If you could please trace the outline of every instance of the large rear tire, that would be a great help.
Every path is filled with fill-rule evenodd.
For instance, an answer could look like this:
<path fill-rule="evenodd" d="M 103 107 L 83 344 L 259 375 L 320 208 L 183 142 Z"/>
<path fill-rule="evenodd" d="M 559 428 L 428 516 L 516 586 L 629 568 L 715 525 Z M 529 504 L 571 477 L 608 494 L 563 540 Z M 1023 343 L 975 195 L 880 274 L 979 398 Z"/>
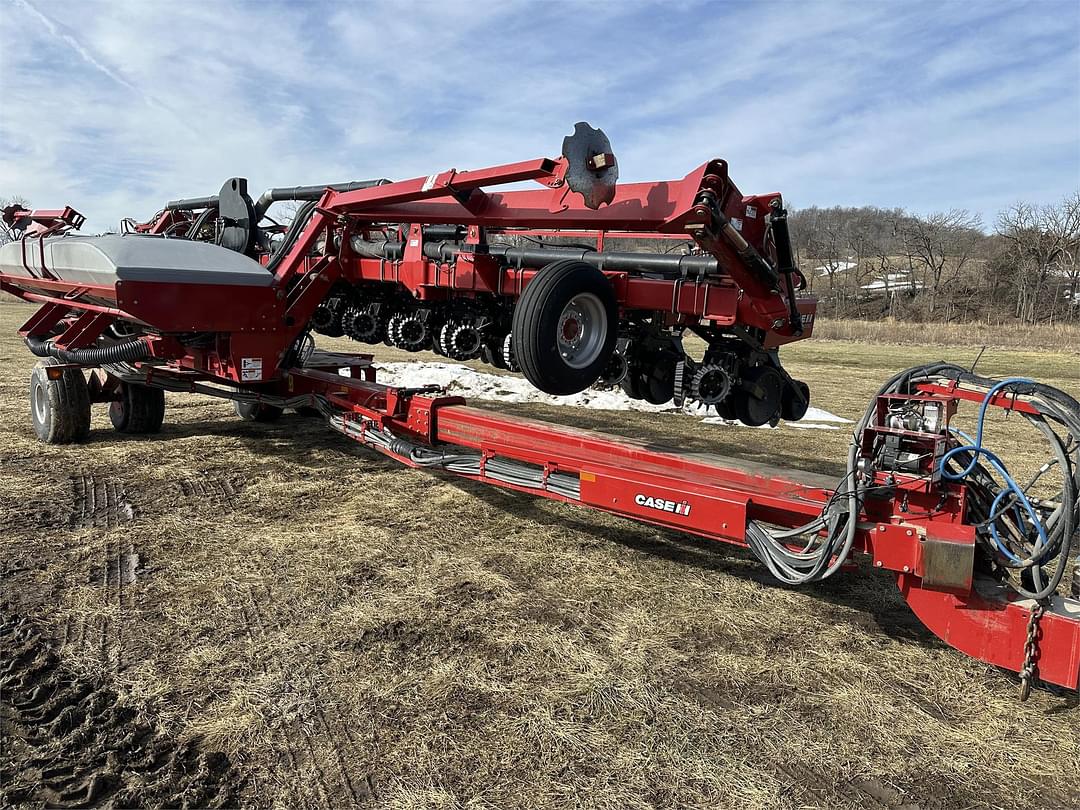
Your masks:
<path fill-rule="evenodd" d="M 165 399 L 163 390 L 142 385 L 125 383 L 119 383 L 119 398 L 110 403 L 109 412 L 110 420 L 117 431 L 130 434 L 152 434 L 160 431 L 165 413 Z"/>
<path fill-rule="evenodd" d="M 53 358 L 46 358 L 36 364 L 32 372 L 30 384 L 30 406 L 33 429 L 40 441 L 49 444 L 64 444 L 85 441 L 90 429 L 90 399 L 86 380 L 80 368 L 64 368 L 54 380 L 50 378 L 47 370 L 49 366 L 61 365 L 60 361 Z"/>
<path fill-rule="evenodd" d="M 514 310 L 512 331 L 514 342 L 513 354 L 525 376 L 537 388 L 552 395 L 567 395 L 580 392 L 596 382 L 606 367 L 616 342 L 618 330 L 618 310 L 612 285 L 598 269 L 577 260 L 564 260 L 551 263 L 540 270 L 525 289 Z"/>

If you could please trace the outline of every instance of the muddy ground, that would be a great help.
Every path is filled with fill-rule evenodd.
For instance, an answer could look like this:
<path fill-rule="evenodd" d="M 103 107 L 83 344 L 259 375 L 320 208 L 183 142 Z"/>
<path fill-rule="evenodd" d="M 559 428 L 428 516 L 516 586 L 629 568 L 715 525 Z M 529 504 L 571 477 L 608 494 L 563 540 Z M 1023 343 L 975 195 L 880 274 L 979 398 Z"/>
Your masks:
<path fill-rule="evenodd" d="M 29 429 L 26 386 L 33 359 L 13 334 L 27 308 L 0 304 L 0 482 L 2 735 L 0 805 L 41 805 L 456 808 L 808 807 L 943 808 L 1080 808 L 1080 712 L 1075 695 L 1039 689 L 1025 705 L 1016 701 L 1016 680 L 938 643 L 906 609 L 891 579 L 864 569 L 800 591 L 776 587 L 756 561 L 737 551 L 569 507 L 404 469 L 295 414 L 269 425 L 239 422 L 226 404 L 171 393 L 164 431 L 151 438 L 119 436 L 97 408 L 90 442 L 78 447 L 42 447 Z M 845 431 L 750 430 L 703 424 L 691 417 L 515 405 L 505 410 L 827 473 L 839 473 Z M 787 352 L 788 366 L 814 388 L 816 404 L 852 419 L 892 370 L 940 356 L 970 363 L 975 352 L 813 340 Z M 1080 360 L 1074 353 L 988 351 L 979 364 L 984 373 L 1028 373 L 1080 395 Z"/>

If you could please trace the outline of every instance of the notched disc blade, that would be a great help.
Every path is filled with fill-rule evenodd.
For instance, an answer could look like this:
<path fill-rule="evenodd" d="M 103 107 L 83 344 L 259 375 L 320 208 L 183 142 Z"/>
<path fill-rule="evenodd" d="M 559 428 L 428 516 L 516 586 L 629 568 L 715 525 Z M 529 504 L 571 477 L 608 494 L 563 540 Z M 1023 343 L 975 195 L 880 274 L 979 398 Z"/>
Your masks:
<path fill-rule="evenodd" d="M 595 210 L 602 204 L 610 203 L 614 199 L 618 172 L 617 162 L 612 158 L 610 164 L 598 169 L 594 167 L 594 157 L 613 154 L 610 142 L 602 130 L 593 128 L 585 122 L 578 122 L 572 135 L 565 137 L 562 146 L 562 154 L 568 162 L 565 180 L 572 191 L 582 194 L 586 206 Z"/>

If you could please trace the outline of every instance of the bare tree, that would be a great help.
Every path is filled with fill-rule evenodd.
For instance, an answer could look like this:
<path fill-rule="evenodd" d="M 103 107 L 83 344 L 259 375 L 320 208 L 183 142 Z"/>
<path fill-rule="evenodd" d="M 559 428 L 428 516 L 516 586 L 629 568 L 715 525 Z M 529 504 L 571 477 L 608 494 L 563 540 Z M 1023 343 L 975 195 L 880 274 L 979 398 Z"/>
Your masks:
<path fill-rule="evenodd" d="M 1007 242 L 1007 252 L 1014 268 L 1016 296 L 1015 315 L 1026 323 L 1036 323 L 1055 279 L 1063 285 L 1070 307 L 1074 312 L 1080 287 L 1080 263 L 1076 260 L 1080 249 L 1080 192 L 1074 192 L 1057 205 L 1036 206 L 1028 203 L 1017 203 L 999 215 L 997 233 Z M 1053 321 L 1061 295 L 1056 293 L 1049 295 L 1049 319 Z"/>
<path fill-rule="evenodd" d="M 985 236 L 981 231 L 982 223 L 980 217 L 962 209 L 954 209 L 948 212 L 935 213 L 924 217 L 913 216 L 906 219 L 901 230 L 901 238 L 912 270 L 923 277 L 923 289 L 929 292 L 928 315 L 932 318 L 936 315 L 942 294 L 958 278 Z"/>

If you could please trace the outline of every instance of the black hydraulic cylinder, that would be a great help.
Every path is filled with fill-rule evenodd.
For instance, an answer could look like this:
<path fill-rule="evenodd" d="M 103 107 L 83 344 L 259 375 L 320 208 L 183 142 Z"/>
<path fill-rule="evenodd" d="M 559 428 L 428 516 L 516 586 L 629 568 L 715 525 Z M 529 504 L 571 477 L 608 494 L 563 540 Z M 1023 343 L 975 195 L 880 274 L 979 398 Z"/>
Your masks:
<path fill-rule="evenodd" d="M 785 211 L 776 200 L 773 205 L 771 220 L 777 263 L 777 270 L 784 277 L 789 310 L 789 318 L 793 332 L 797 337 L 803 334 L 803 326 L 801 314 L 797 307 L 794 277 L 796 270 L 786 210 Z"/>
<path fill-rule="evenodd" d="M 674 277 L 693 277 L 718 274 L 720 270 L 718 260 L 712 256 L 698 255 L 680 255 L 637 252 L 603 252 L 571 247 L 528 247 L 496 244 L 487 246 L 488 253 L 501 258 L 508 264 L 515 266 L 541 267 L 552 262 L 562 260 L 576 260 L 604 270 L 647 272 Z M 442 261 L 450 261 L 461 247 L 457 243 L 425 243 L 423 252 L 430 258 Z"/>
<path fill-rule="evenodd" d="M 219 203 L 219 196 L 217 195 L 203 197 L 182 199 L 178 200 L 170 201 L 165 204 L 165 210 L 194 210 L 210 208 L 216 208 Z"/>
<path fill-rule="evenodd" d="M 581 261 L 602 270 L 610 270 L 653 273 L 669 277 L 696 277 L 719 274 L 720 268 L 717 258 L 701 255 L 678 255 L 637 252 L 602 252 L 570 247 L 520 247 L 503 244 L 493 244 L 480 249 L 514 266 L 542 267 L 554 261 L 565 260 Z M 400 260 L 404 252 L 404 243 L 392 241 L 366 241 L 358 235 L 352 238 L 351 246 L 358 255 L 389 260 Z M 443 263 L 453 261 L 462 249 L 461 243 L 453 241 L 426 241 L 423 247 L 424 256 Z M 431 235 L 425 227 L 425 236 Z"/>
<path fill-rule="evenodd" d="M 777 261 L 777 272 L 784 274 L 794 272 L 795 266 L 786 211 L 777 207 L 772 215 L 771 222 L 774 239 Z"/>
<path fill-rule="evenodd" d="M 335 184 L 272 188 L 265 191 L 256 202 L 255 207 L 256 213 L 261 217 L 273 202 L 285 200 L 301 200 L 305 201 L 318 200 L 328 188 L 340 192 L 346 192 L 370 188 L 391 183 L 389 179 L 372 179 L 368 180 Z"/>
<path fill-rule="evenodd" d="M 404 254 L 404 243 L 389 241 L 372 241 L 364 240 L 360 235 L 354 235 L 350 241 L 353 252 L 360 256 L 367 258 L 384 259 L 392 261 L 398 261 L 402 259 Z"/>

